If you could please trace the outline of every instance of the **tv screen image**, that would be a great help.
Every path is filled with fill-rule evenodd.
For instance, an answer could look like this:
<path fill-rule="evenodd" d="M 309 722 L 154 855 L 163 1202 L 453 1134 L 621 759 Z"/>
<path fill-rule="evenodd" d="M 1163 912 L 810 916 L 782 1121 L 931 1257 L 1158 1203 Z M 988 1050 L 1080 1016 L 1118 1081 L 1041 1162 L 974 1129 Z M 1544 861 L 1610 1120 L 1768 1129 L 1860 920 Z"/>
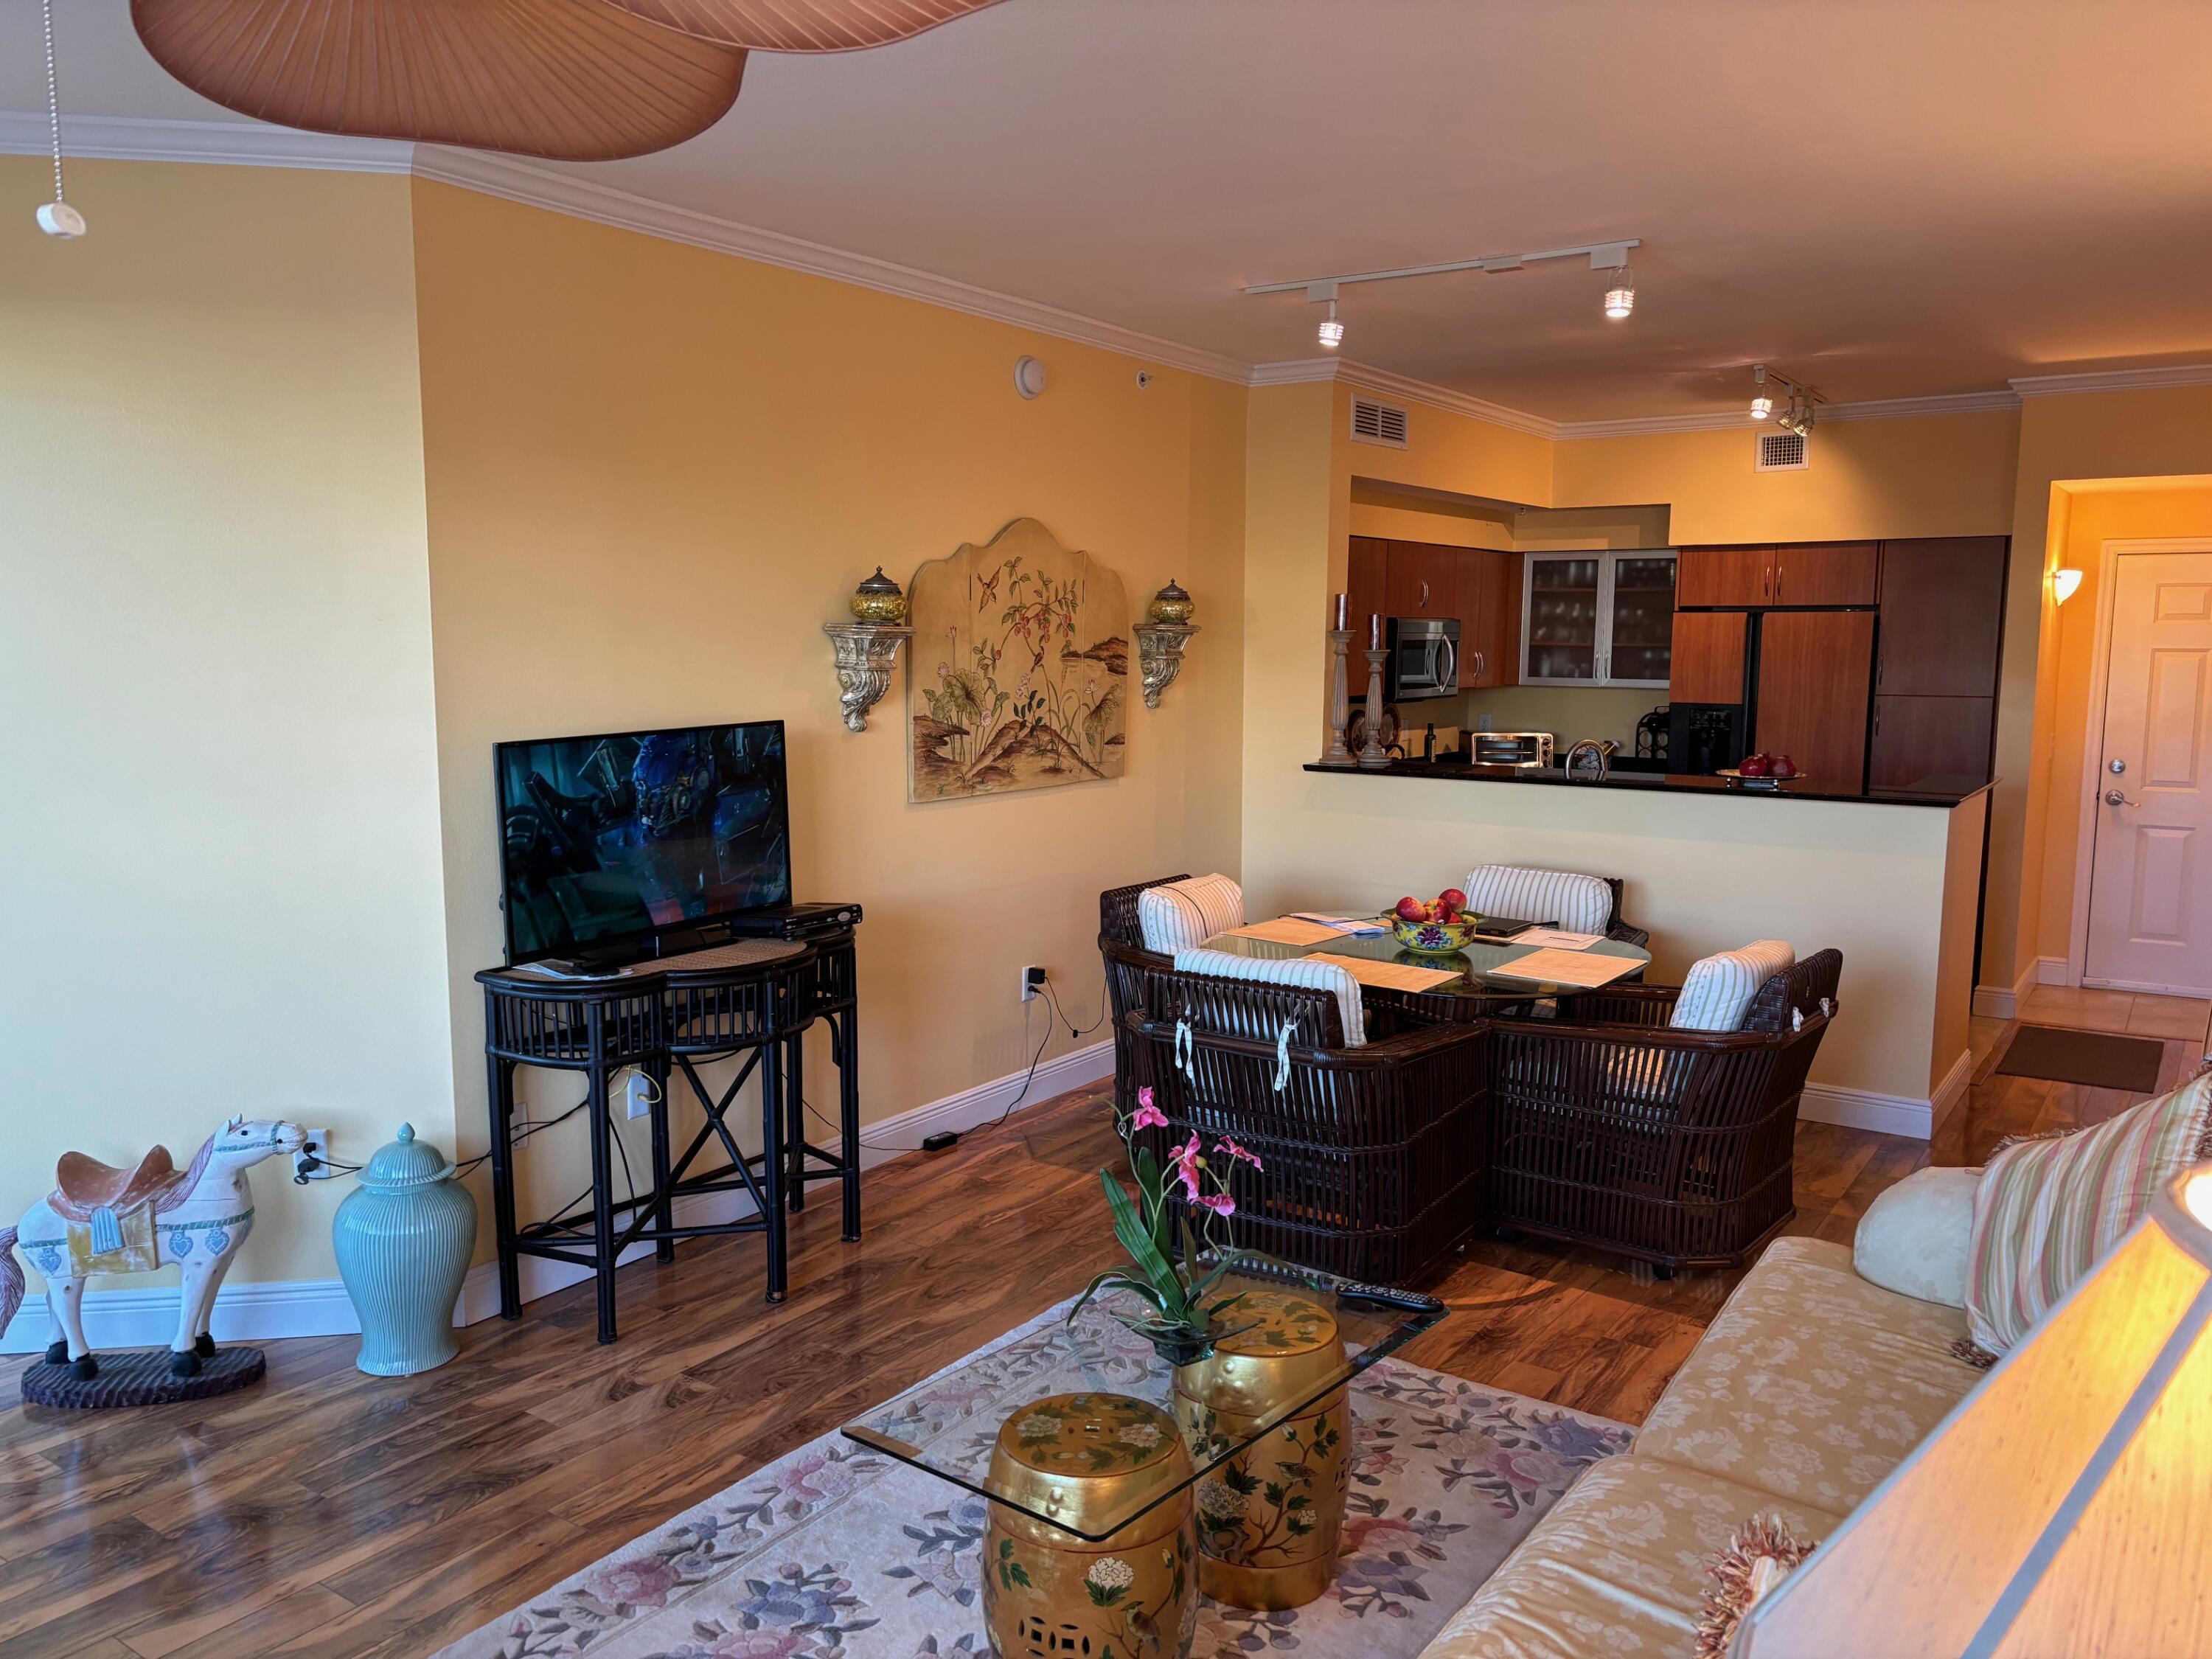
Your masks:
<path fill-rule="evenodd" d="M 681 922 L 788 902 L 792 894 L 783 722 L 759 722 L 500 744 L 494 753 L 501 831 L 505 928 L 510 963 L 606 945 Z"/>

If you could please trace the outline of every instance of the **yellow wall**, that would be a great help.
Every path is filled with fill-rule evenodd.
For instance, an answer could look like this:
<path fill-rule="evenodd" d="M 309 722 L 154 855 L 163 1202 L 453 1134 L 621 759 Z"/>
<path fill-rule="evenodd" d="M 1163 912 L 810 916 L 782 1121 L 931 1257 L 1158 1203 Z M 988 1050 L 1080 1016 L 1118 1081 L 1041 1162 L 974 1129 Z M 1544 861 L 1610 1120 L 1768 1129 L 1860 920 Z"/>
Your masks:
<path fill-rule="evenodd" d="M 70 181 L 94 228 L 78 243 L 43 237 L 27 210 L 47 190 L 43 162 L 0 157 L 0 677 L 9 731 L 0 829 L 7 851 L 0 981 L 11 1074 L 0 1176 L 0 1225 L 49 1190 L 57 1154 L 73 1148 L 121 1163 L 163 1141 L 182 1159 L 229 1113 L 285 1116 L 333 1132 L 335 1149 L 357 1163 L 406 1120 L 450 1150 L 453 1128 L 430 672 L 432 660 L 407 184 L 398 179 L 209 167 L 72 162 Z M 255 1172 L 258 1218 L 233 1281 L 331 1278 L 330 1215 L 349 1181 L 300 1187 L 274 1162 Z"/>
<path fill-rule="evenodd" d="M 1133 360 L 873 292 L 424 183 L 414 196 L 455 1069 L 465 1142 L 481 1146 L 484 1110 L 475 970 L 500 958 L 490 745 L 502 738 L 720 720 L 779 718 L 787 722 L 797 885 L 802 896 L 860 900 L 864 1116 L 872 1120 L 949 1096 L 1079 1045 L 1015 994 L 1021 964 L 1046 964 L 1066 1012 L 1088 1027 L 1101 1008 L 1096 896 L 1104 888 L 1164 873 L 1238 867 L 1244 391 L 1170 369 L 1140 391 Z M 1119 572 L 1135 609 L 1172 575 L 1194 594 L 1202 629 L 1159 710 L 1131 699 L 1126 775 L 1120 781 L 954 803 L 907 804 L 902 670 L 863 735 L 843 729 L 822 626 L 878 561 L 898 578 L 1024 514 Z M 581 1120 L 527 1149 L 522 1184 L 540 1208 L 581 1186 Z M 1015 395 L 1012 365 L 1025 351 L 1047 362 L 1050 389 L 1030 403 Z M 537 1116 L 580 1097 L 574 1079 L 524 1078 Z M 817 1103 L 835 1098 L 822 1053 L 811 1063 Z"/>
<path fill-rule="evenodd" d="M 2212 542 L 2212 487 L 2201 483 L 2191 488 L 2081 488 L 2065 490 L 2065 535 L 2059 562 L 2084 573 L 2081 587 L 2064 606 L 2054 608 L 2052 651 L 2044 672 L 2052 680 L 2049 742 L 2042 747 L 2047 768 L 2038 953 L 2041 957 L 2064 962 L 2069 957 L 2077 884 L 2087 875 L 2078 866 L 2083 801 L 2094 793 L 2085 769 L 2085 750 L 2092 757 L 2100 742 L 2102 710 L 2091 703 L 2100 609 L 2111 575 L 2104 546 L 2109 541 L 2190 538 Z"/>

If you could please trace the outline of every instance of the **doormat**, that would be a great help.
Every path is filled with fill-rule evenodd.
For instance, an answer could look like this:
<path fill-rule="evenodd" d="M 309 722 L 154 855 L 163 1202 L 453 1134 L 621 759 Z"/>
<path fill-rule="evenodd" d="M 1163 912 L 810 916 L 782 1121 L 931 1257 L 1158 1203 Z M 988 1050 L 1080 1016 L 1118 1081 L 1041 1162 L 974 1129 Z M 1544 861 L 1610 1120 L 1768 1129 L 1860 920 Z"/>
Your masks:
<path fill-rule="evenodd" d="M 981 1601 L 985 1501 L 932 1475 L 830 1434 L 799 1448 L 443 1650 L 441 1659 L 979 1659 L 988 1654 Z M 1320 1600 L 1294 1609 L 1262 1613 L 1203 1600 L 1191 1658 L 1413 1659 L 1590 1463 L 1629 1449 L 1634 1432 L 1624 1425 L 1386 1358 L 1350 1384 L 1353 1455 L 1338 1578 Z M 1100 1386 L 1111 1388 L 1118 1365 L 1158 1364 L 1134 1337 L 1125 1353 L 1071 1353 L 1062 1306 L 1027 1326 L 1006 1394 L 965 1401 L 962 1410 L 992 1434 L 1036 1364 L 1097 1364 Z"/>
<path fill-rule="evenodd" d="M 1996 1069 L 1998 1073 L 2117 1090 L 2147 1095 L 2155 1092 L 2165 1048 L 2160 1041 L 2023 1024 Z"/>

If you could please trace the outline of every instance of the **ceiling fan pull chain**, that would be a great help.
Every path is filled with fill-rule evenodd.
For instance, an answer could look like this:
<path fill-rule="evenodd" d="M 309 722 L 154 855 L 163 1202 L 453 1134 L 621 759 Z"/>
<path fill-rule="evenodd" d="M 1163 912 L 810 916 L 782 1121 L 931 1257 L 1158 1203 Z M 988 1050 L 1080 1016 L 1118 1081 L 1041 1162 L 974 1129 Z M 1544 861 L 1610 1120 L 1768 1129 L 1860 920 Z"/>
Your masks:
<path fill-rule="evenodd" d="M 53 0 L 41 0 L 54 185 L 54 201 L 39 208 L 36 214 L 41 228 L 50 235 L 68 240 L 83 235 L 87 227 L 82 216 L 66 203 L 60 125 L 53 16 Z"/>

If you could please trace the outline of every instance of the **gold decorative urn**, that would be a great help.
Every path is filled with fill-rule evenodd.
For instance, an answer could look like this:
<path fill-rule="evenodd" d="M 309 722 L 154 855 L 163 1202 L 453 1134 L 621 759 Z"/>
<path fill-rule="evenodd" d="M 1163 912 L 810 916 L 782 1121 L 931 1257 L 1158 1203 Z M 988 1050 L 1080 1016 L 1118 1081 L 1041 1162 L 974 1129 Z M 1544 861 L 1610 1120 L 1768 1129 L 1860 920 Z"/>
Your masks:
<path fill-rule="evenodd" d="M 992 1503 L 982 1549 L 984 1613 L 992 1650 L 1000 1659 L 1162 1659 L 1188 1655 L 1200 1606 L 1188 1457 L 1171 1416 L 1144 1401 L 1113 1394 L 1048 1395 L 1015 1412 L 1001 1427 L 992 1457 L 991 1486 L 1012 1501 Z M 1098 1543 L 1064 1528 L 1096 1533 L 1115 1515 L 1144 1510 Z M 1147 1510 L 1144 1505 L 1162 1493 L 1173 1494 Z"/>
<path fill-rule="evenodd" d="M 1169 583 L 1157 592 L 1148 605 L 1148 618 L 1155 623 L 1173 624 L 1188 623 L 1194 611 L 1194 601 L 1188 591 L 1182 588 L 1175 579 L 1171 578 Z"/>
<path fill-rule="evenodd" d="M 1322 1596 L 1334 1578 L 1347 1492 L 1350 1428 L 1345 1388 L 1340 1384 L 1200 1480 L 1196 1498 L 1200 1555 L 1200 1587 L 1218 1601 L 1248 1608 L 1274 1610 L 1298 1607 Z M 1335 1316 L 1319 1302 L 1293 1291 L 1251 1291 L 1224 1317 L 1250 1327 L 1219 1341 L 1211 1357 L 1176 1369 L 1176 1407 L 1186 1442 L 1200 1460 L 1235 1442 L 1290 1400 L 1305 1398 L 1345 1365 L 1342 1340 Z"/>
<path fill-rule="evenodd" d="M 908 611 L 908 599 L 896 580 L 888 577 L 879 564 L 872 575 L 858 585 L 848 603 L 852 615 L 860 623 L 893 625 L 904 623 Z"/>

